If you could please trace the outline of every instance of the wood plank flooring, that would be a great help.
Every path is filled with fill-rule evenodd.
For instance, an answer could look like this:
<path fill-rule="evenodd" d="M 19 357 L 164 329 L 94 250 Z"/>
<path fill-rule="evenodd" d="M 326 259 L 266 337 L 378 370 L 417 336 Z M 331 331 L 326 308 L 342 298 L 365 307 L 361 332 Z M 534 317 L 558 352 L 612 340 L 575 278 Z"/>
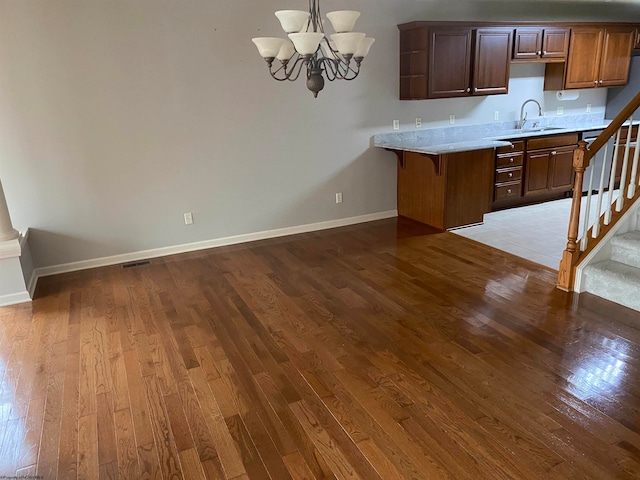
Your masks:
<path fill-rule="evenodd" d="M 151 264 L 126 269 L 114 266 L 41 279 L 36 300 L 30 305 L 0 308 L 0 475 L 38 475 L 45 479 L 335 479 L 640 479 L 640 314 L 588 295 L 575 296 L 555 290 L 555 274 L 537 265 L 449 233 L 439 233 L 410 221 L 393 219 L 362 225 L 151 260 Z"/>

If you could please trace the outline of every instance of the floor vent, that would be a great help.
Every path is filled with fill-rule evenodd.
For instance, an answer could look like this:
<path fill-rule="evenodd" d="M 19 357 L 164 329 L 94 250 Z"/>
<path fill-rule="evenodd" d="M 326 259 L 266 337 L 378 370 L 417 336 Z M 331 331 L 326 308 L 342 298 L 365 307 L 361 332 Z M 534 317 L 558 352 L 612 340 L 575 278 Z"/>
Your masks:
<path fill-rule="evenodd" d="M 150 261 L 146 260 L 144 261 L 135 262 L 124 264 L 122 266 L 123 270 L 124 269 L 141 266 L 150 264 Z"/>

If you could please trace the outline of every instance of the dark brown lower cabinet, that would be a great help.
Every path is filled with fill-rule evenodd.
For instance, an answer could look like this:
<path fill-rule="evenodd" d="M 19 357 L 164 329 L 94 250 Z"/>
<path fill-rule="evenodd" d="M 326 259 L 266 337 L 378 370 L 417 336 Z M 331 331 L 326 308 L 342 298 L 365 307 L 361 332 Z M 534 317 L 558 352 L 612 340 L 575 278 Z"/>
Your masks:
<path fill-rule="evenodd" d="M 561 147 L 537 150 L 527 152 L 525 162 L 526 166 L 526 171 L 524 191 L 524 196 L 538 195 L 560 191 L 564 192 L 572 189 L 573 181 L 573 172 L 572 163 L 575 146 Z"/>
<path fill-rule="evenodd" d="M 572 189 L 574 177 L 573 156 L 578 140 L 577 134 L 563 134 L 559 135 L 543 136 L 521 140 L 513 140 L 511 151 L 507 146 L 496 150 L 496 171 L 493 203 L 492 208 L 495 210 L 562 198 Z"/>
<path fill-rule="evenodd" d="M 429 155 L 412 152 L 395 152 L 399 159 L 397 182 L 398 214 L 441 229 L 445 229 L 482 222 L 484 214 L 491 210 L 493 178 L 494 170 L 494 157 L 492 149 L 481 150 L 440 155 Z"/>

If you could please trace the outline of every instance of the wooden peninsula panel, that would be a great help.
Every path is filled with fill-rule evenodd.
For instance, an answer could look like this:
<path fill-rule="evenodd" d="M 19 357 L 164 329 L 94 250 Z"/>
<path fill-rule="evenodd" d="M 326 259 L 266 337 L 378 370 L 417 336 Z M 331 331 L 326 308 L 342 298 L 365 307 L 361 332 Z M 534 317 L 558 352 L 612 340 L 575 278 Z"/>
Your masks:
<path fill-rule="evenodd" d="M 412 152 L 401 153 L 403 160 L 398 163 L 398 212 L 400 216 L 407 217 L 443 230 L 455 227 L 482 222 L 484 214 L 491 210 L 493 177 L 494 170 L 493 149 L 487 149 L 441 155 L 429 155 Z"/>

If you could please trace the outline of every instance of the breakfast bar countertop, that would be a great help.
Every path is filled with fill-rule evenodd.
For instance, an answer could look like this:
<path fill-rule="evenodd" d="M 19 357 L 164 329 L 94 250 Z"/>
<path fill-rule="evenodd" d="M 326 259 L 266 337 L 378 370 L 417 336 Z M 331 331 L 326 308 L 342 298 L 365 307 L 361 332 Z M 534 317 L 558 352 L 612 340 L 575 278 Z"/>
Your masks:
<path fill-rule="evenodd" d="M 534 128 L 516 129 L 513 122 L 499 122 L 488 124 L 443 127 L 428 129 L 420 129 L 400 131 L 378 134 L 374 135 L 374 146 L 387 149 L 436 155 L 494 148 L 509 145 L 511 140 L 567 133 L 581 132 L 605 129 L 612 121 L 604 119 L 602 115 L 587 114 L 563 117 L 542 118 L 540 122 L 544 126 L 538 126 Z"/>

